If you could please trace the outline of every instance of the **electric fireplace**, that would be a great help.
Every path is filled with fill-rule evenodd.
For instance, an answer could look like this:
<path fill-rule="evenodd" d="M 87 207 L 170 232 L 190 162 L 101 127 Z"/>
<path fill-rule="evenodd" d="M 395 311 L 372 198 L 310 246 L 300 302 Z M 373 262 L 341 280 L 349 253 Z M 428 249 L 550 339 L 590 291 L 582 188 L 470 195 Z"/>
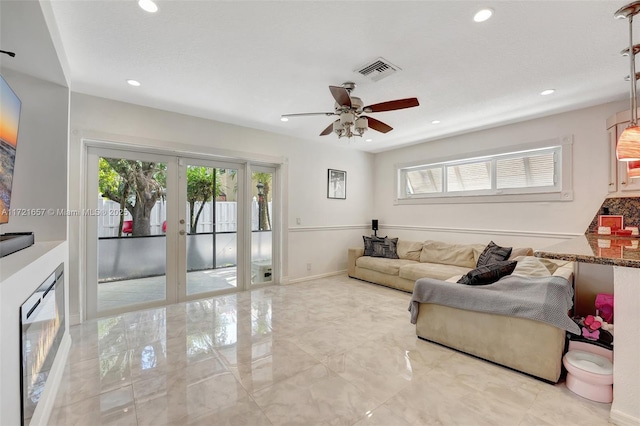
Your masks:
<path fill-rule="evenodd" d="M 54 360 L 64 334 L 65 326 L 64 285 L 64 265 L 60 264 L 56 271 L 52 273 L 24 303 L 20 308 L 21 342 L 21 393 L 22 397 L 21 412 L 22 424 L 28 426 L 39 401 Z"/>

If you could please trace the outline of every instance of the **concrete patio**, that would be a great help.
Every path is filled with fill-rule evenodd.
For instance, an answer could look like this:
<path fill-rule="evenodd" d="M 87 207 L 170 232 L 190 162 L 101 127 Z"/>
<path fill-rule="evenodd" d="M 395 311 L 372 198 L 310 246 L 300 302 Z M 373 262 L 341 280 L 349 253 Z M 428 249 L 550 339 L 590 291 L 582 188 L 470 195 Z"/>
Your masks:
<path fill-rule="evenodd" d="M 166 278 L 164 274 L 158 276 L 98 283 L 98 312 L 144 303 L 165 300 L 166 296 Z M 237 288 L 237 272 L 236 267 L 229 267 L 209 270 L 187 272 L 187 295 L 202 294 L 225 289 Z"/>

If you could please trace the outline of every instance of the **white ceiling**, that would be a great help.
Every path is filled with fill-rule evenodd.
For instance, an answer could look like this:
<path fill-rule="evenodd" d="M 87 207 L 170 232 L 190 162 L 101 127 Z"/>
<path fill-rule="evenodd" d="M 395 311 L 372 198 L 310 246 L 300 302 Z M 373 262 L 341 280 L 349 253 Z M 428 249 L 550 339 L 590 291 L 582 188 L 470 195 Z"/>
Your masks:
<path fill-rule="evenodd" d="M 212 119 L 323 143 L 348 144 L 355 149 L 377 152 L 404 145 L 625 98 L 628 94 L 628 60 L 618 54 L 628 43 L 628 21 L 613 20 L 613 12 L 627 2 L 610 1 L 208 1 L 158 0 L 159 11 L 153 15 L 138 8 L 137 1 L 53 0 L 49 6 L 60 34 L 54 34 L 73 91 Z M 317 136 L 333 119 L 322 116 L 295 118 L 286 123 L 278 120 L 283 113 L 332 111 L 333 101 L 327 86 L 354 80 L 359 85 L 354 93 L 367 104 L 415 96 L 422 104 L 416 108 L 371 115 L 395 128 L 385 135 L 371 130 L 366 134 L 374 142 L 339 140 L 333 135 Z M 378 82 L 369 81 L 353 71 L 358 67 L 381 56 L 403 70 Z M 473 23 L 473 14 L 483 6 L 495 9 L 494 17 L 485 23 Z M 127 79 L 140 80 L 143 86 L 135 88 L 125 84 Z M 555 94 L 543 97 L 538 93 L 547 88 L 557 89 Z"/>

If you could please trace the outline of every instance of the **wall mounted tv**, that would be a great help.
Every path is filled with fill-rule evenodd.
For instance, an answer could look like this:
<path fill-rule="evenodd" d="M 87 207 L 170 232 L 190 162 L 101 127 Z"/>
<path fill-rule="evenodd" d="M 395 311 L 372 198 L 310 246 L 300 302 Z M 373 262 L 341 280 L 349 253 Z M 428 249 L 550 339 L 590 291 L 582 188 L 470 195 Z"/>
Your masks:
<path fill-rule="evenodd" d="M 5 80 L 0 75 L 0 224 L 9 222 L 9 210 L 11 207 L 11 195 L 17 143 L 19 121 L 21 109 L 21 101 Z"/>

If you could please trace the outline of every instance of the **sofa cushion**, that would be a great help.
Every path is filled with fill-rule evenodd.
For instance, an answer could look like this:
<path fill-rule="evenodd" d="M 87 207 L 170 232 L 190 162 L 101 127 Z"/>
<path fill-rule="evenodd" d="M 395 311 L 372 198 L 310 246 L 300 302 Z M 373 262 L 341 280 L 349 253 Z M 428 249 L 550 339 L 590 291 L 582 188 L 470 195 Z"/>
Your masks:
<path fill-rule="evenodd" d="M 493 263 L 476 268 L 470 271 L 456 282 L 468 285 L 487 285 L 495 282 L 503 277 L 511 274 L 515 269 L 517 262 L 508 260 Z"/>
<path fill-rule="evenodd" d="M 424 242 L 420 258 L 420 263 L 433 263 L 471 268 L 475 268 L 476 264 L 474 254 L 473 245 L 458 244 L 454 244 L 430 240 Z"/>
<path fill-rule="evenodd" d="M 417 262 L 405 259 L 393 259 L 381 258 L 366 256 L 361 256 L 356 261 L 356 266 L 365 269 L 367 269 L 390 275 L 398 275 L 401 267 L 405 265 L 417 263 Z"/>
<path fill-rule="evenodd" d="M 420 261 L 420 256 L 422 251 L 423 243 L 414 241 L 405 240 L 399 239 L 397 246 L 397 253 L 400 259 L 406 259 L 416 261 Z"/>
<path fill-rule="evenodd" d="M 507 259 L 510 255 L 512 251 L 512 247 L 503 247 L 499 246 L 492 241 L 491 241 L 486 247 L 480 255 L 477 261 L 476 266 L 477 267 L 488 265 L 497 262 L 503 261 Z"/>
<path fill-rule="evenodd" d="M 533 256 L 534 253 L 532 248 L 513 248 L 508 260 L 515 260 L 515 258 L 522 256 Z"/>
<path fill-rule="evenodd" d="M 447 265 L 435 263 L 414 263 L 405 265 L 400 268 L 399 277 L 414 281 L 418 279 L 427 277 L 436 279 L 445 280 L 456 275 L 466 274 L 470 268 L 451 265 Z"/>
<path fill-rule="evenodd" d="M 515 275 L 537 277 L 547 277 L 552 275 L 561 265 L 548 259 L 533 257 L 535 256 L 521 256 L 514 259 L 517 261 L 517 265 L 512 274 Z"/>
<path fill-rule="evenodd" d="M 398 238 L 391 239 L 386 237 L 383 238 L 374 236 L 369 237 L 363 236 L 364 244 L 364 255 L 366 256 L 379 257 L 393 259 L 398 259 L 397 249 L 396 249 Z"/>

